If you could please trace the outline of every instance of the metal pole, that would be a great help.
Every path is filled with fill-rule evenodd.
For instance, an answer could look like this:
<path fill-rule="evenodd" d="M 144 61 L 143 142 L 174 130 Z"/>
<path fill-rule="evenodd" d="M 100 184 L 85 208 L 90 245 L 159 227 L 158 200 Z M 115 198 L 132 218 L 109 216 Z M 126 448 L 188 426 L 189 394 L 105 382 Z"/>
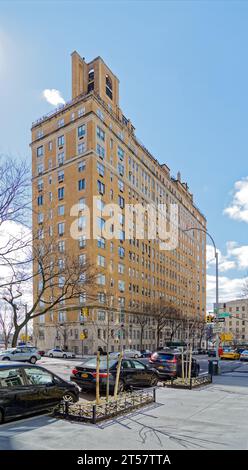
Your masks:
<path fill-rule="evenodd" d="M 217 249 L 215 249 L 216 267 L 216 307 L 215 309 L 216 319 L 218 319 L 219 303 L 219 295 L 218 270 L 218 254 Z M 219 367 L 219 333 L 217 333 L 216 340 L 216 359 L 218 362 L 218 369 Z"/>

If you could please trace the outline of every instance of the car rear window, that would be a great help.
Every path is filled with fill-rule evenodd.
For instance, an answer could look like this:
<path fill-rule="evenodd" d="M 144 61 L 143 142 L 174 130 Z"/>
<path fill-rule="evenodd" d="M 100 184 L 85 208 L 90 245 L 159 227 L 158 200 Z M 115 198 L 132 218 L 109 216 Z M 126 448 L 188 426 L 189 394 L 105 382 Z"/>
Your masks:
<path fill-rule="evenodd" d="M 84 367 L 89 368 L 96 369 L 96 358 L 93 358 L 89 360 L 80 365 L 80 367 Z M 107 363 L 106 359 L 100 359 L 100 369 L 106 369 L 107 367 Z M 118 361 L 114 360 L 110 360 L 109 363 L 109 367 L 112 367 Z"/>
<path fill-rule="evenodd" d="M 5 369 L 0 371 L 0 387 L 5 387 L 9 388 L 24 385 L 23 377 L 22 376 L 19 369 Z"/>

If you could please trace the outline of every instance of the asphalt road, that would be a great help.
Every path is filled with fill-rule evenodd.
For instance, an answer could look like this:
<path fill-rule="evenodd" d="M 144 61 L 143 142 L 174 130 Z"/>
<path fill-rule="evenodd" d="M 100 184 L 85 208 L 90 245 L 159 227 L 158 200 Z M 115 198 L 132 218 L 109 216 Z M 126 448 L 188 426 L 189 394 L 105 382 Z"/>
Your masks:
<path fill-rule="evenodd" d="M 42 359 L 36 363 L 42 366 L 66 380 L 70 380 L 71 371 L 75 365 L 83 362 L 81 358 L 71 359 L 66 359 L 54 358 L 42 357 Z M 222 373 L 227 373 L 233 371 L 241 365 L 240 361 L 236 360 L 224 360 L 220 361 L 220 365 Z M 199 362 L 200 366 L 200 374 L 208 373 L 208 363 L 209 359 L 207 355 L 199 355 L 193 357 Z M 146 359 L 140 359 L 144 364 L 149 364 L 149 360 L 145 358 Z M 214 358 L 210 358 L 211 361 Z"/>

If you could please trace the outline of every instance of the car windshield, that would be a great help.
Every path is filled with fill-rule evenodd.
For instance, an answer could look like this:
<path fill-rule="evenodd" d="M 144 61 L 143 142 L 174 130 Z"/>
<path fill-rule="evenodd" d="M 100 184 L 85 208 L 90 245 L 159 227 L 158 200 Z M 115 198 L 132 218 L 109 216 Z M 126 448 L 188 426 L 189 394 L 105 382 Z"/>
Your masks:
<path fill-rule="evenodd" d="M 158 359 L 159 358 L 163 360 L 172 360 L 174 356 L 173 354 L 163 353 L 159 353 L 158 355 Z"/>

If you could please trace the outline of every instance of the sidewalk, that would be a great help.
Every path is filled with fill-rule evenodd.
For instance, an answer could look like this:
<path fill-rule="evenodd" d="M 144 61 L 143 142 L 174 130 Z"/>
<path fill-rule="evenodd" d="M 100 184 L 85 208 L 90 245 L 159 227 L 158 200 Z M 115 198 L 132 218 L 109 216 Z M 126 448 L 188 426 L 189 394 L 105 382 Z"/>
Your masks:
<path fill-rule="evenodd" d="M 181 390 L 162 388 L 157 388 L 157 403 L 149 407 L 124 417 L 109 421 L 97 426 L 75 423 L 56 419 L 50 416 L 42 416 L 2 425 L 0 429 L 0 449 L 79 449 L 83 450 L 100 449 L 139 449 L 144 451 L 148 449 L 248 449 L 248 372 L 248 368 L 241 366 L 238 377 L 236 372 L 215 377 L 213 384 L 201 389 L 191 390 Z"/>

